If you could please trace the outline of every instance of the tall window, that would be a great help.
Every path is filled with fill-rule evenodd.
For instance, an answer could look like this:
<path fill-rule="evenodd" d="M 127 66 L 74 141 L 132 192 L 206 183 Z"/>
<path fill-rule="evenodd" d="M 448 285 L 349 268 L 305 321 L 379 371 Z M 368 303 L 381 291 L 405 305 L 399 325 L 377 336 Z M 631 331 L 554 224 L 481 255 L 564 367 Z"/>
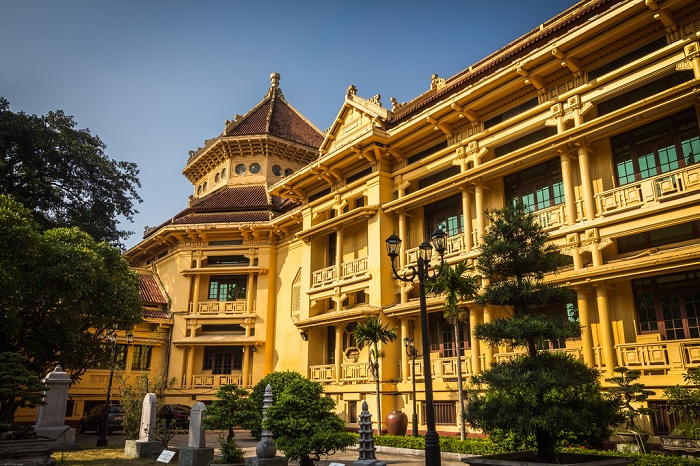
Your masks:
<path fill-rule="evenodd" d="M 246 293 L 247 275 L 238 275 L 234 276 L 212 276 L 210 279 L 209 294 L 208 299 L 214 299 L 220 301 L 233 301 L 247 298 L 246 297 Z"/>
<path fill-rule="evenodd" d="M 611 138 L 611 143 L 617 184 L 620 186 L 651 177 L 694 164 L 700 160 L 700 135 L 695 110 L 691 108 L 671 116 L 664 118 Z"/>
<path fill-rule="evenodd" d="M 638 320 L 638 330 L 642 333 L 659 333 L 667 340 L 695 338 L 700 338 L 700 270 L 672 274 L 636 280 L 632 282 L 633 292 Z"/>
<path fill-rule="evenodd" d="M 441 312 L 429 314 L 430 344 L 431 351 L 439 352 L 441 357 L 456 357 L 453 344 L 454 340 L 454 327 L 446 320 Z M 462 356 L 465 350 L 470 348 L 470 344 L 469 339 L 470 331 L 468 322 L 461 322 L 459 325 L 459 335 L 460 337 L 459 346 Z"/>
<path fill-rule="evenodd" d="M 151 355 L 152 347 L 143 345 L 133 345 L 132 370 L 147 370 L 150 368 L 151 360 Z"/>
<path fill-rule="evenodd" d="M 461 196 L 457 195 L 437 202 L 424 207 L 425 224 L 426 228 L 425 235 L 426 239 L 434 232 L 436 228 L 440 228 L 450 236 L 454 236 L 463 232 L 464 224 L 464 218 L 461 201 Z"/>
<path fill-rule="evenodd" d="M 328 266 L 336 265 L 337 237 L 336 231 L 328 235 L 327 238 L 328 243 L 327 246 L 327 255 L 328 253 L 327 262 Z"/>
<path fill-rule="evenodd" d="M 229 374 L 234 370 L 242 370 L 243 351 L 241 347 L 205 347 L 204 352 L 203 370 L 211 370 L 213 374 Z"/>
<path fill-rule="evenodd" d="M 510 202 L 520 200 L 526 207 L 531 212 L 554 206 L 564 202 L 564 190 L 561 171 L 561 166 L 558 159 L 553 159 L 547 162 L 525 169 L 517 173 L 509 175 L 504 178 L 504 184 L 506 199 Z"/>
<path fill-rule="evenodd" d="M 329 326 L 327 329 L 327 339 L 326 358 L 327 364 L 333 364 L 337 361 L 335 360 L 336 338 L 336 330 L 335 326 Z"/>

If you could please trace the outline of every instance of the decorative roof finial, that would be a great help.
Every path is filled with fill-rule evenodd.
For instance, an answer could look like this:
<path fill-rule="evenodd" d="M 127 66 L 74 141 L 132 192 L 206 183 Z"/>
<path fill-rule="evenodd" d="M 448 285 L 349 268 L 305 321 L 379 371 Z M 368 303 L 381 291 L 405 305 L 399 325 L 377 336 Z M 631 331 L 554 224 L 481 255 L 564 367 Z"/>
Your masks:
<path fill-rule="evenodd" d="M 274 72 L 270 74 L 271 84 L 271 88 L 279 88 L 280 74 L 275 72 Z"/>

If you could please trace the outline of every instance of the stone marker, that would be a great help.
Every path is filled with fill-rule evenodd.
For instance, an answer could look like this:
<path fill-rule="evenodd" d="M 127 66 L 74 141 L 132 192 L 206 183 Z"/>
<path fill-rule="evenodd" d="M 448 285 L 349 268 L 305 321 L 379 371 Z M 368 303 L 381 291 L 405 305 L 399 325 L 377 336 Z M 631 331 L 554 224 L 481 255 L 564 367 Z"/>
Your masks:
<path fill-rule="evenodd" d="M 180 449 L 179 462 L 179 466 L 207 466 L 214 458 L 214 448 L 206 448 L 205 430 L 200 426 L 205 415 L 206 405 L 201 402 L 196 402 L 190 412 L 190 417 L 188 441 L 188 446 Z"/>
<path fill-rule="evenodd" d="M 368 405 L 366 401 L 363 401 L 361 415 L 360 413 L 359 428 L 358 432 L 360 436 L 358 448 L 359 456 L 358 460 L 353 463 L 353 466 L 386 466 L 386 463 L 376 459 L 375 452 L 371 415 L 368 410 Z"/>
<path fill-rule="evenodd" d="M 57 365 L 53 371 L 48 373 L 42 380 L 48 386 L 48 390 L 43 392 L 45 405 L 40 406 L 34 428 L 35 432 L 40 436 L 55 439 L 65 449 L 73 449 L 77 447 L 75 439 L 76 430 L 65 424 L 65 414 L 67 405 L 68 389 L 72 382 L 69 375 L 64 371 L 60 365 Z"/>
<path fill-rule="evenodd" d="M 142 407 L 142 414 L 138 440 L 132 443 L 128 442 L 125 445 L 125 452 L 128 456 L 138 458 L 156 458 L 162 450 L 161 446 L 158 442 L 154 441 L 155 437 L 156 423 L 157 399 L 155 393 L 149 393 L 145 395 Z"/>

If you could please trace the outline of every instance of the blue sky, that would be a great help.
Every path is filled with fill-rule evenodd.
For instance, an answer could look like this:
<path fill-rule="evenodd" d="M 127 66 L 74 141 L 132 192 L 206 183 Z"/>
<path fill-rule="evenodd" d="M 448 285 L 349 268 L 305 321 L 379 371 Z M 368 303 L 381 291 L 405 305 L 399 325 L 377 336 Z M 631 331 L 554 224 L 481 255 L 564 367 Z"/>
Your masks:
<path fill-rule="evenodd" d="M 221 134 L 225 120 L 247 112 L 266 95 L 271 71 L 281 73 L 280 85 L 287 100 L 322 131 L 330 126 L 342 104 L 345 92 L 352 83 L 366 99 L 380 93 L 385 107 L 390 107 L 390 96 L 401 102 L 411 100 L 428 89 L 432 73 L 448 78 L 574 4 L 575 0 L 446 0 L 438 2 L 403 0 L 359 0 L 354 2 L 290 0 L 285 1 L 75 0 L 0 0 L 0 94 L 9 100 L 12 110 L 39 115 L 58 108 L 75 117 L 79 128 L 88 128 L 106 143 L 109 157 L 139 164 L 143 203 L 137 206 L 140 213 L 127 228 L 135 232 L 126 243 L 131 247 L 141 239 L 144 226 L 159 224 L 184 208 L 193 188 L 181 174 L 190 151 L 201 146 L 204 140 Z"/>

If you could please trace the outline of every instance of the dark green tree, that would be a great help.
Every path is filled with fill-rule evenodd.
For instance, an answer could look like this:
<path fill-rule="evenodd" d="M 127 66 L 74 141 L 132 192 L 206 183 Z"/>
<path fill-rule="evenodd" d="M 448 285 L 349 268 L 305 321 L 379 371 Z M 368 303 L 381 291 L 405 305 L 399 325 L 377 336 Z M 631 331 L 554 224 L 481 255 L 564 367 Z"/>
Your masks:
<path fill-rule="evenodd" d="M 112 346 L 103 344 L 105 333 L 117 326 L 129 329 L 141 320 L 141 302 L 137 277 L 130 270 L 118 250 L 105 242 L 97 242 L 89 235 L 76 228 L 56 228 L 43 231 L 32 218 L 30 211 L 7 196 L 0 195 L 0 239 L 4 252 L 0 259 L 0 274 L 10 270 L 11 275 L 0 291 L 0 352 L 12 352 L 21 354 L 27 358 L 27 368 L 41 377 L 60 363 L 75 381 L 90 367 L 107 360 Z"/>
<path fill-rule="evenodd" d="M 134 202 L 142 202 L 136 191 L 140 186 L 137 167 L 134 163 L 112 160 L 106 155 L 104 143 L 86 129 L 76 129 L 76 121 L 59 110 L 40 116 L 11 112 L 8 100 L 0 97 L 0 194 L 9 194 L 30 209 L 43 229 L 75 226 L 88 233 L 98 241 L 106 241 L 113 245 L 118 245 L 132 233 L 118 228 L 120 218 L 131 221 L 135 213 Z"/>
<path fill-rule="evenodd" d="M 228 384 L 220 387 L 215 395 L 217 399 L 213 401 L 206 411 L 206 416 L 202 423 L 203 428 L 214 430 L 228 430 L 226 441 L 227 443 L 234 439 L 234 428 L 238 426 L 246 429 L 250 429 L 254 427 L 253 422 L 256 417 L 251 414 L 255 410 L 252 398 L 248 398 L 249 392 L 241 388 L 234 384 Z"/>
<path fill-rule="evenodd" d="M 625 428 L 634 431 L 640 430 L 635 423 L 635 418 L 639 415 L 650 414 L 654 413 L 657 409 L 646 407 L 635 407 L 632 403 L 643 403 L 656 392 L 646 388 L 645 384 L 636 381 L 641 377 L 641 370 L 633 370 L 626 367 L 616 367 L 613 371 L 619 375 L 605 379 L 605 381 L 617 385 L 607 390 L 611 395 L 619 398 L 622 405 L 622 413 L 625 419 Z"/>
<path fill-rule="evenodd" d="M 472 378 L 472 382 L 486 390 L 483 396 L 473 395 L 467 400 L 467 421 L 486 432 L 506 432 L 523 439 L 534 438 L 537 446 L 537 462 L 556 462 L 556 446 L 563 437 L 594 440 L 606 436 L 610 426 L 621 421 L 618 400 L 604 398 L 600 392 L 597 371 L 568 355 L 540 350 L 547 342 L 580 336 L 581 328 L 577 321 L 552 319 L 536 313 L 548 307 L 564 308 L 575 299 L 572 290 L 545 281 L 546 276 L 554 273 L 564 263 L 556 248 L 547 242 L 547 236 L 533 217 L 520 202 L 486 214 L 492 225 L 485 236 L 477 266 L 487 284 L 478 299 L 480 304 L 502 307 L 511 314 L 511 318 L 498 318 L 475 327 L 475 337 L 493 346 L 505 344 L 528 349 L 526 355 L 495 363 L 481 374 Z"/>
<path fill-rule="evenodd" d="M 18 408 L 23 407 L 33 408 L 44 404 L 42 392 L 49 388 L 45 385 L 37 375 L 26 368 L 27 358 L 19 354 L 10 352 L 2 352 L 0 356 L 0 424 L 11 424 L 14 419 L 14 414 Z"/>
<path fill-rule="evenodd" d="M 469 321 L 469 310 L 465 305 L 460 306 L 460 302 L 474 299 L 479 289 L 477 277 L 469 274 L 471 270 L 467 262 L 463 261 L 458 263 L 453 267 L 448 264 L 443 265 L 442 273 L 433 281 L 426 282 L 426 291 L 437 296 L 444 296 L 444 318 L 452 325 L 454 334 L 453 341 L 453 352 L 456 356 L 457 364 L 458 390 L 458 400 L 460 411 L 464 409 L 464 386 L 461 362 L 462 351 L 460 347 L 461 336 L 459 330 L 462 323 Z M 466 421 L 464 416 L 460 416 L 460 437 L 463 441 L 466 437 Z"/>
<path fill-rule="evenodd" d="M 380 342 L 384 344 L 395 341 L 397 337 L 396 327 L 390 329 L 390 324 L 382 325 L 380 317 L 367 317 L 364 322 L 360 322 L 355 328 L 354 333 L 357 344 L 361 349 L 365 345 L 369 345 L 369 361 L 368 361 L 370 372 L 375 381 L 376 401 L 378 431 L 378 435 L 382 435 L 382 422 L 380 392 L 380 382 L 379 361 L 383 356 L 378 346 Z"/>
<path fill-rule="evenodd" d="M 279 371 L 270 373 L 264 377 L 254 386 L 250 396 L 253 410 L 250 414 L 250 426 L 251 434 L 256 438 L 260 439 L 262 431 L 262 414 L 265 389 L 269 383 L 273 394 L 273 399 L 277 399 L 278 394 L 281 394 L 290 383 L 304 378 L 300 373 L 293 371 Z"/>
<path fill-rule="evenodd" d="M 303 378 L 299 378 L 287 384 L 282 392 L 277 394 L 273 391 L 274 402 L 268 410 L 265 425 L 272 433 L 278 448 L 283 451 L 288 459 L 299 461 L 300 466 L 313 466 L 324 455 L 332 454 L 339 450 L 344 451 L 346 447 L 355 443 L 355 437 L 345 430 L 345 422 L 334 412 L 335 402 L 324 395 L 322 385 Z"/>

